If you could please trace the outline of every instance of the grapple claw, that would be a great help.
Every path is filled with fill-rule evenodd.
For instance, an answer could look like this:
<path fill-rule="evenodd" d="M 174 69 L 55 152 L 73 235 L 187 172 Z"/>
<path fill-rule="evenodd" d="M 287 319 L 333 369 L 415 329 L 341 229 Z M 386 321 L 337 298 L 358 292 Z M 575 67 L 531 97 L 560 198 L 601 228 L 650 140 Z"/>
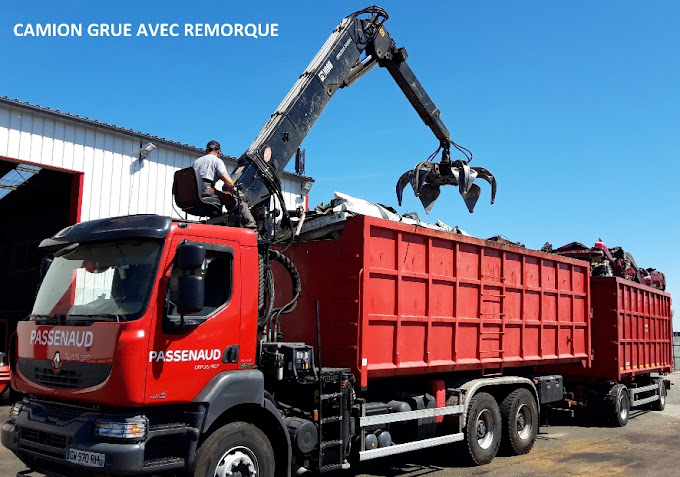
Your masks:
<path fill-rule="evenodd" d="M 471 168 L 467 163 L 460 160 L 455 160 L 451 165 L 451 172 L 458 171 L 458 180 L 459 192 L 461 196 L 465 197 L 468 193 L 473 184 L 474 179 L 471 175 Z"/>
<path fill-rule="evenodd" d="M 418 196 L 426 212 L 428 215 L 438 197 L 440 194 L 440 186 L 433 184 L 424 184 Z"/>
<path fill-rule="evenodd" d="M 434 165 L 436 165 L 431 162 L 424 161 L 417 164 L 415 168 L 404 173 L 397 182 L 396 191 L 399 205 L 402 205 L 403 195 L 403 190 L 409 182 L 410 183 L 416 196 L 419 197 L 422 188 L 431 172 Z"/>
<path fill-rule="evenodd" d="M 495 198 L 497 187 L 497 183 L 495 178 L 490 171 L 482 167 L 473 167 L 472 169 L 476 172 L 478 177 L 480 177 L 485 180 L 490 184 L 491 188 L 491 199 L 490 203 L 492 204 L 495 202 Z"/>
<path fill-rule="evenodd" d="M 401 206 L 403 198 L 403 191 L 407 184 L 411 182 L 411 179 L 413 175 L 413 170 L 409 170 L 403 174 L 399 179 L 396 185 L 396 193 L 399 205 Z"/>
<path fill-rule="evenodd" d="M 471 184 L 469 191 L 465 194 L 462 194 L 463 199 L 470 213 L 472 213 L 477 202 L 481 194 L 481 188 L 476 184 Z"/>
<path fill-rule="evenodd" d="M 415 168 L 406 172 L 399 178 L 396 188 L 398 203 L 402 204 L 404 187 L 410 183 L 414 191 L 414 195 L 420 199 L 426 213 L 429 213 L 440 194 L 440 185 L 451 185 L 458 186 L 460 194 L 471 214 L 481 194 L 481 188 L 474 182 L 476 178 L 482 178 L 491 185 L 491 205 L 495 200 L 497 186 L 495 178 L 487 169 L 480 167 L 470 167 L 467 161 L 460 160 L 452 161 L 444 159 L 439 163 L 427 161 L 417 164 Z"/>

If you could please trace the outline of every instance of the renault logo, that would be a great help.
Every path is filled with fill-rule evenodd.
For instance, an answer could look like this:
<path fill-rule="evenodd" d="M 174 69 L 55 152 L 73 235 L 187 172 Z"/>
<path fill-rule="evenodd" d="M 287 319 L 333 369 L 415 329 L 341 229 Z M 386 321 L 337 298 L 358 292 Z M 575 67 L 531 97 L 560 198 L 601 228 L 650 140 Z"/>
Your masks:
<path fill-rule="evenodd" d="M 60 372 L 62 364 L 62 362 L 59 351 L 56 351 L 54 355 L 52 362 L 52 367 L 54 372 L 56 373 Z"/>

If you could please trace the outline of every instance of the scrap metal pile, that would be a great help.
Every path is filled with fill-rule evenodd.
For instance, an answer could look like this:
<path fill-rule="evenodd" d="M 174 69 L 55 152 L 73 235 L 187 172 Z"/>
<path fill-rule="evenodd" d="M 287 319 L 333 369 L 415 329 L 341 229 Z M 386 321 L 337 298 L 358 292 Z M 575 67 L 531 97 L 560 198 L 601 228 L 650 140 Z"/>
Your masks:
<path fill-rule="evenodd" d="M 469 236 L 470 234 L 456 226 L 452 227 L 439 220 L 434 223 L 429 223 L 421 220 L 416 212 L 411 212 L 401 215 L 393 208 L 385 205 L 374 203 L 339 192 L 335 192 L 334 197 L 329 204 L 323 204 L 318 206 L 313 210 L 305 212 L 301 217 L 292 218 L 296 224 L 295 238 L 299 241 L 303 241 L 323 239 L 337 239 L 343 230 L 345 221 L 351 216 L 362 215 L 374 217 L 432 229 Z"/>
<path fill-rule="evenodd" d="M 353 215 L 366 215 L 447 232 L 471 236 L 457 226 L 451 227 L 438 220 L 433 224 L 421 221 L 417 214 L 412 212 L 401 215 L 393 208 L 354 197 L 335 191 L 335 197 L 326 205 L 321 205 L 299 217 L 294 218 L 296 232 L 294 238 L 298 241 L 326 239 L 337 239 L 341 234 L 346 220 Z M 583 260 L 590 262 L 592 276 L 617 276 L 664 291 L 666 287 L 665 274 L 654 268 L 640 268 L 631 254 L 620 247 L 608 248 L 600 238 L 592 248 L 578 242 L 572 242 L 555 249 L 549 242 L 542 246 L 541 251 Z M 524 244 L 509 239 L 502 235 L 496 235 L 487 239 L 489 241 L 525 248 Z"/>
<path fill-rule="evenodd" d="M 608 248 L 600 238 L 591 249 L 580 242 L 573 242 L 558 248 L 554 249 L 550 243 L 546 243 L 541 250 L 547 252 L 569 257 L 590 261 L 592 276 L 617 276 L 662 290 L 666 289 L 666 279 L 663 273 L 654 268 L 642 268 L 638 267 L 632 255 L 619 247 Z"/>

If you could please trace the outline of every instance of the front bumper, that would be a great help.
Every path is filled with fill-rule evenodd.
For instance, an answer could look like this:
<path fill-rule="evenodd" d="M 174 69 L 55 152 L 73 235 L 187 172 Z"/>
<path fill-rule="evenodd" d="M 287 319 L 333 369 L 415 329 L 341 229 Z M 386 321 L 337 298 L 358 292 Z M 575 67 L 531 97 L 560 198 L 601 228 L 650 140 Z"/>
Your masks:
<path fill-rule="evenodd" d="M 23 402 L 23 408 L 16 419 L 5 422 L 0 429 L 0 441 L 32 469 L 40 471 L 48 470 L 50 474 L 75 476 L 80 473 L 99 472 L 115 475 L 132 475 L 156 473 L 168 470 L 189 468 L 196 448 L 198 432 L 195 427 L 177 422 L 173 423 L 154 424 L 152 419 L 145 440 L 138 442 L 108 440 L 104 442 L 92 438 L 96 418 L 114 419 L 127 417 L 130 413 L 103 413 L 96 410 L 31 400 Z M 105 454 L 105 463 L 103 468 L 87 467 L 66 461 L 67 448 Z"/>

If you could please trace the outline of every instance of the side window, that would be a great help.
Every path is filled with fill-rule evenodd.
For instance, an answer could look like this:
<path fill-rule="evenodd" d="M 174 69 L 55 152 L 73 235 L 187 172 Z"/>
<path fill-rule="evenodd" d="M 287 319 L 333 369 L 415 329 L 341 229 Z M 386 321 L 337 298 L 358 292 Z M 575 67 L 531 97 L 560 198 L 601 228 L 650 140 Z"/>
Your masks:
<path fill-rule="evenodd" d="M 203 276 L 205 289 L 204 299 L 204 306 L 200 312 L 190 315 L 192 320 L 201 319 L 207 319 L 216 310 L 229 302 L 232 294 L 233 264 L 233 253 L 230 247 L 223 247 L 215 246 L 214 249 L 206 248 L 206 258 L 200 269 L 194 272 Z M 174 303 L 176 298 L 178 277 L 183 274 L 182 270 L 174 265 L 169 280 L 169 288 L 168 292 L 170 302 Z M 171 303 L 168 312 L 168 318 L 179 318 L 179 314 Z"/>

